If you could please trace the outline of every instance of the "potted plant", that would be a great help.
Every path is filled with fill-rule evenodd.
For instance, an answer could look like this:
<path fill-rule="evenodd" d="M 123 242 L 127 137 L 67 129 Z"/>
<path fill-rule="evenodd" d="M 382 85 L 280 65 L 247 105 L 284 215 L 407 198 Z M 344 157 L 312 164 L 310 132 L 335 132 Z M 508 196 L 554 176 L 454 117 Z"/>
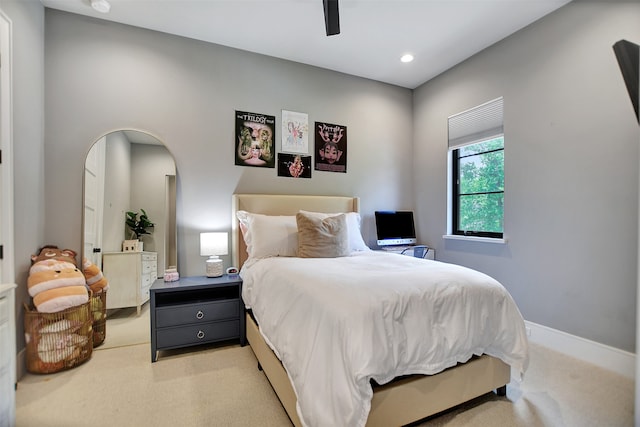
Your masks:
<path fill-rule="evenodd" d="M 123 251 L 142 251 L 142 242 L 139 242 L 139 238 L 143 235 L 152 233 L 147 229 L 154 227 L 155 224 L 149 220 L 148 216 L 145 210 L 141 208 L 141 215 L 137 212 L 131 211 L 126 212 L 125 224 L 129 228 L 132 237 L 135 237 L 135 240 L 125 240 Z"/>

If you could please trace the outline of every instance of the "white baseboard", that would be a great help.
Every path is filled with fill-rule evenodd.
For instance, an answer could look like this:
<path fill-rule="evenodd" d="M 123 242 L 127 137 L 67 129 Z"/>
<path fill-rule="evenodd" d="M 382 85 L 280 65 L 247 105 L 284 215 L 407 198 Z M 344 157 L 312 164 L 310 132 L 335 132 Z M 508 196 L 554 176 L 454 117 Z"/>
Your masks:
<path fill-rule="evenodd" d="M 617 373 L 631 379 L 635 379 L 636 354 L 599 343 L 528 321 L 525 321 L 528 337 L 531 343 L 537 344 Z"/>

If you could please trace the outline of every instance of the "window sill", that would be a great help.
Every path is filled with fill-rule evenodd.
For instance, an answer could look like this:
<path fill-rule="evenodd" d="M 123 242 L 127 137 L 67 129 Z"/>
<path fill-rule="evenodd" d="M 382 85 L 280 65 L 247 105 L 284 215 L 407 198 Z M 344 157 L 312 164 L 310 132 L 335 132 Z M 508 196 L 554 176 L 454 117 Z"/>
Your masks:
<path fill-rule="evenodd" d="M 443 236 L 444 239 L 455 240 L 473 241 L 478 242 L 488 243 L 501 244 L 506 244 L 507 240 L 505 238 L 501 238 L 479 237 L 472 236 L 452 235 L 448 234 Z"/>

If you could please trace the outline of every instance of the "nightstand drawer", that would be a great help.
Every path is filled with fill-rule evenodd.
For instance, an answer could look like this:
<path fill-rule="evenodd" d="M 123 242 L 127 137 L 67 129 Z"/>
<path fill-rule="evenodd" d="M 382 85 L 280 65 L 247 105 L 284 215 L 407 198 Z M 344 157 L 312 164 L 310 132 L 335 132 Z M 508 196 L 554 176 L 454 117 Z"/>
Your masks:
<path fill-rule="evenodd" d="M 238 319 L 232 320 L 208 323 L 169 328 L 157 330 L 157 349 L 166 348 L 177 347 L 194 344 L 199 344 L 236 338 L 240 337 L 240 323 Z"/>
<path fill-rule="evenodd" d="M 239 316 L 240 304 L 239 299 L 228 299 L 230 300 L 213 301 L 207 302 L 186 304 L 164 307 L 158 307 L 156 310 L 156 328 L 184 325 L 195 323 L 202 323 L 216 320 L 231 319 L 237 319 Z"/>

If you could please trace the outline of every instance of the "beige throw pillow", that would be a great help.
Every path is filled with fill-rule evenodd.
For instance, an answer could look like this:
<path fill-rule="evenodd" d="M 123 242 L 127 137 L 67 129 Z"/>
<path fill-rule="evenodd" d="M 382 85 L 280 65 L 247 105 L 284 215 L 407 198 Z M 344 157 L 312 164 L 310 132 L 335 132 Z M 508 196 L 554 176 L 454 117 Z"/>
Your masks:
<path fill-rule="evenodd" d="M 296 218 L 298 233 L 298 257 L 305 258 L 329 258 L 345 256 L 349 255 L 349 244 L 347 223 L 346 216 L 342 214 L 336 216 L 328 217 L 323 219 L 302 213 L 297 213 Z"/>

